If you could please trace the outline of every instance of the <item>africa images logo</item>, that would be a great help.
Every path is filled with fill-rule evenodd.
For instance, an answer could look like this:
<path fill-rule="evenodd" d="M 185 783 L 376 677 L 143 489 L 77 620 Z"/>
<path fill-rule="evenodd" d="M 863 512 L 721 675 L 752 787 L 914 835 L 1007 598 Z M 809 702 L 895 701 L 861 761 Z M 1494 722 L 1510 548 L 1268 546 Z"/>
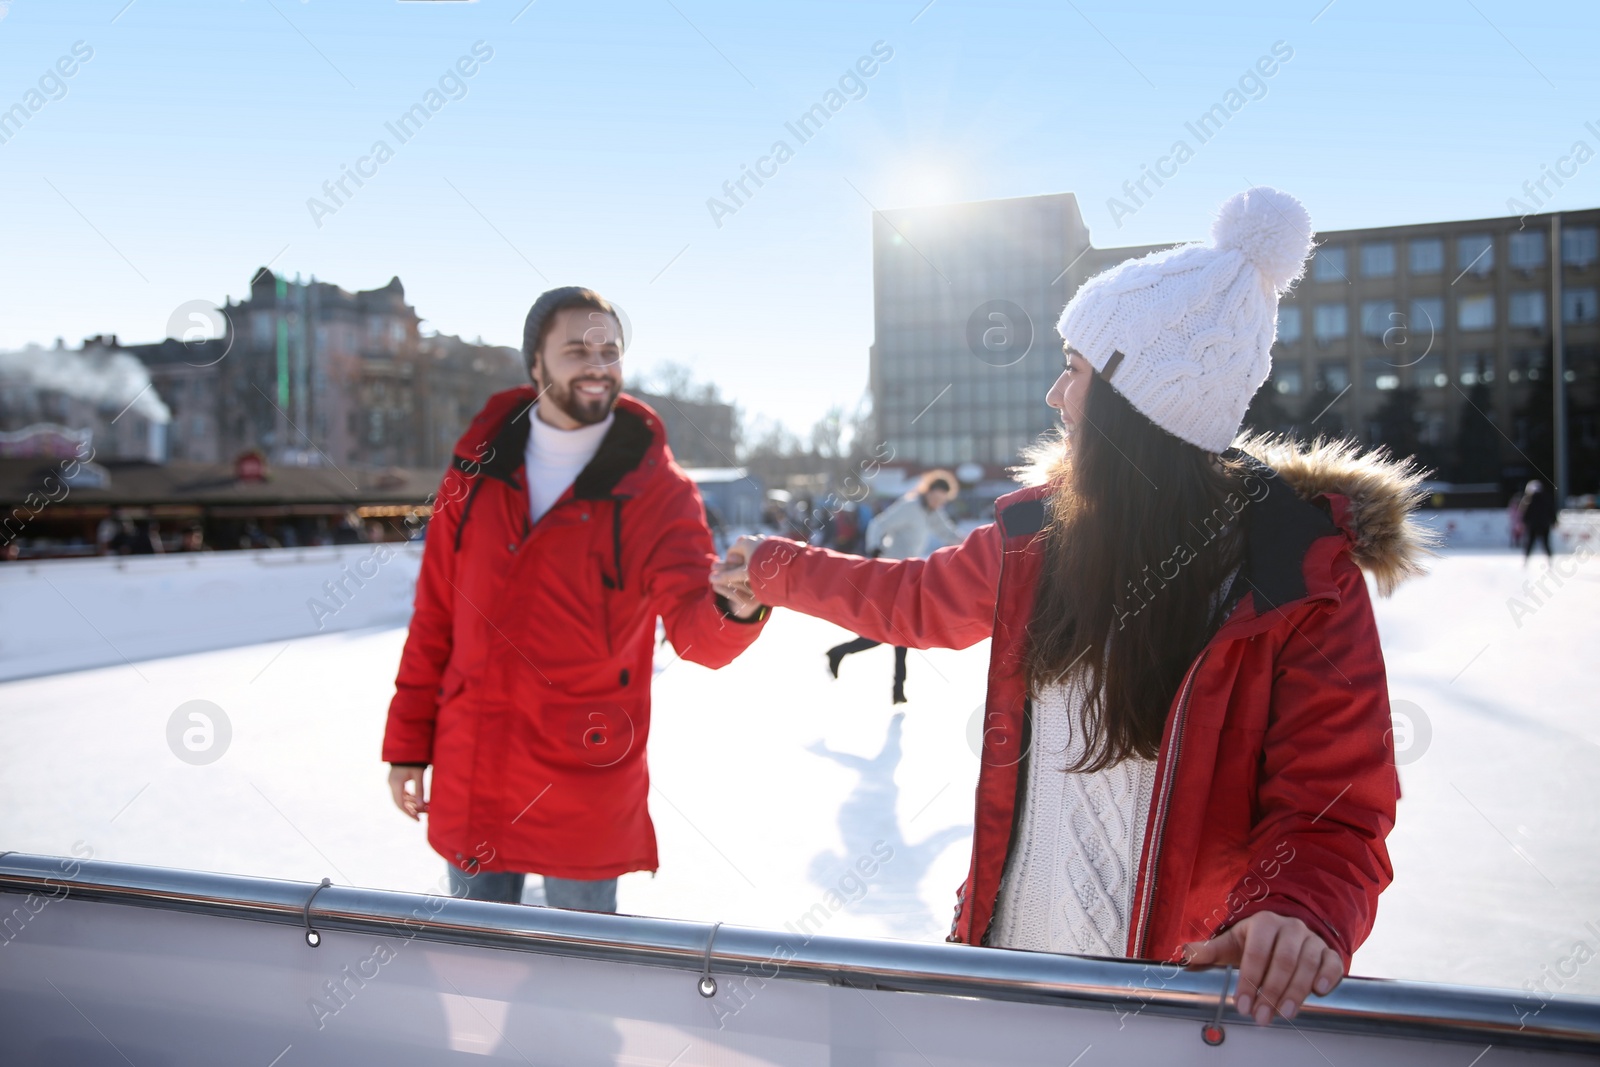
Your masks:
<path fill-rule="evenodd" d="M 214 762 L 223 756 L 231 743 L 232 736 L 231 721 L 221 707 L 211 701 L 197 699 L 186 702 L 175 709 L 167 721 L 166 734 L 169 748 L 178 759 L 193 766 L 203 766 Z"/>

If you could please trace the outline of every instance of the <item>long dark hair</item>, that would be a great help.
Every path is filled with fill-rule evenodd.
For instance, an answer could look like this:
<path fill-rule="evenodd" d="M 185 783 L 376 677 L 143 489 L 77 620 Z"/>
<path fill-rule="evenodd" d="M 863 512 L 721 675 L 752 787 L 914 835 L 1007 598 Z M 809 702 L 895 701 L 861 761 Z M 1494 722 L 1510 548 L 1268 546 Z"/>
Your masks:
<path fill-rule="evenodd" d="M 1029 629 L 1026 668 L 1031 693 L 1068 681 L 1083 683 L 1088 697 L 1083 712 L 1084 756 L 1068 770 L 1098 771 L 1132 757 L 1156 757 L 1169 707 L 1187 668 L 1214 631 L 1213 601 L 1222 584 L 1243 558 L 1241 468 L 1161 430 L 1096 373 L 1091 380 L 1082 417 L 1068 442 L 1058 438 L 1049 472 L 1045 557 Z"/>

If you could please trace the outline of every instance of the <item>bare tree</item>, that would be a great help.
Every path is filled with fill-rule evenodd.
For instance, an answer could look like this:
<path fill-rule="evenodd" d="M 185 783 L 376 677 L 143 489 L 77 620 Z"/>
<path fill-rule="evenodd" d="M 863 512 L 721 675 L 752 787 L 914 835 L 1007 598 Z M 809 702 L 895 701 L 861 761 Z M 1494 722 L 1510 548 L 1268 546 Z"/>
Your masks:
<path fill-rule="evenodd" d="M 696 403 L 724 403 L 719 388 L 715 382 L 698 380 L 692 367 L 675 361 L 666 361 L 658 365 L 635 382 L 635 387 L 642 391 L 678 400 Z"/>

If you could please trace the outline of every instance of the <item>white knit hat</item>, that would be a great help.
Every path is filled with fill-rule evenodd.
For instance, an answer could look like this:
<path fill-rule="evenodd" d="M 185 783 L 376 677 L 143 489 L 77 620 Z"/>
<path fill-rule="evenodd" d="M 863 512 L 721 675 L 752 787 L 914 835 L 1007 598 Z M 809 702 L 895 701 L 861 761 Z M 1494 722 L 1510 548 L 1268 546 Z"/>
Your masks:
<path fill-rule="evenodd" d="M 1312 245 L 1311 218 L 1302 204 L 1290 195 L 1268 187 L 1255 187 L 1225 202 L 1212 228 L 1213 245 L 1192 244 L 1127 261 L 1088 280 L 1065 308 L 1057 327 L 1063 338 L 1141 413 L 1175 436 L 1210 452 L 1226 451 L 1237 434 L 1251 398 L 1269 374 L 1279 295 L 1300 277 Z"/>

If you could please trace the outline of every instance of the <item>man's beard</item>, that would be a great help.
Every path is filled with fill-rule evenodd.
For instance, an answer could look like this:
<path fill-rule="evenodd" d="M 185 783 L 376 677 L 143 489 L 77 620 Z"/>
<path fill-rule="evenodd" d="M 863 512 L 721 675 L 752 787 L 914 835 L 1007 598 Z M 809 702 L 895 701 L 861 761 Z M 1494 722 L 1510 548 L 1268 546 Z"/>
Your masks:
<path fill-rule="evenodd" d="M 608 394 L 602 398 L 590 398 L 579 395 L 574 389 L 561 387 L 546 378 L 541 383 L 540 403 L 551 402 L 575 421 L 584 425 L 592 425 L 603 421 L 611 414 L 621 387 L 611 383 Z"/>

